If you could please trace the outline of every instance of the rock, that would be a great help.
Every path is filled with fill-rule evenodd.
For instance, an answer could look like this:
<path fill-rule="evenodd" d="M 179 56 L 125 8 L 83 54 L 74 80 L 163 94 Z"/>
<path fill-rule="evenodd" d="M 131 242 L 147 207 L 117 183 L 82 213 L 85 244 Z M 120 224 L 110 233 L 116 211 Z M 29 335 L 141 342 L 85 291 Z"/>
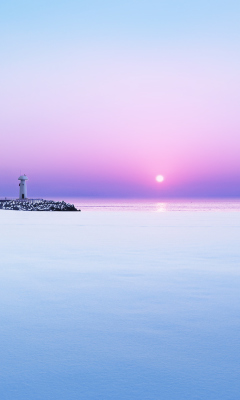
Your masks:
<path fill-rule="evenodd" d="M 76 209 L 76 207 L 72 204 L 67 203 L 63 201 L 61 202 L 57 202 L 49 200 L 40 200 L 33 203 L 29 201 L 24 201 L 24 202 L 16 200 L 15 201 L 9 200 L 7 200 L 3 202 L 2 201 L 0 209 L 5 209 L 11 210 L 32 211 L 81 211 Z"/>

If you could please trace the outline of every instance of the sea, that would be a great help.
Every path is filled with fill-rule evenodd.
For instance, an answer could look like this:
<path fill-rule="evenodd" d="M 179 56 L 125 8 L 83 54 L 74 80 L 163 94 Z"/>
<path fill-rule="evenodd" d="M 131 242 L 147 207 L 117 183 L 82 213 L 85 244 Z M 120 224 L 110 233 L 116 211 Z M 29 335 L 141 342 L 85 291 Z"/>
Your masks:
<path fill-rule="evenodd" d="M 75 204 L 82 212 L 37 212 L 0 210 L 0 400 L 239 400 L 240 393 L 240 199 L 161 200 L 85 199 L 64 199 Z"/>

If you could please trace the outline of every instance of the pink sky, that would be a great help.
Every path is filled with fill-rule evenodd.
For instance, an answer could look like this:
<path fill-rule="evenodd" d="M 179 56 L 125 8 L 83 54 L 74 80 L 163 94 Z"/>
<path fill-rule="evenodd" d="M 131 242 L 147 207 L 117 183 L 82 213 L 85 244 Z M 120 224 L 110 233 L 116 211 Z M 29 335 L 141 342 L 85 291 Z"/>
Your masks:
<path fill-rule="evenodd" d="M 29 176 L 29 186 L 34 196 L 54 195 L 81 196 L 165 197 L 170 196 L 240 196 L 240 121 L 239 106 L 240 102 L 239 59 L 234 47 L 222 47 L 214 43 L 167 43 L 137 46 L 127 43 L 116 46 L 112 43 L 59 43 L 55 46 L 41 42 L 37 48 L 25 38 L 18 47 L 13 40 L 12 51 L 6 51 L 1 78 L 1 123 L 0 174 L 2 183 L 0 196 L 16 195 L 17 179 L 21 171 Z M 155 176 L 161 174 L 166 178 L 162 184 L 156 183 Z"/>

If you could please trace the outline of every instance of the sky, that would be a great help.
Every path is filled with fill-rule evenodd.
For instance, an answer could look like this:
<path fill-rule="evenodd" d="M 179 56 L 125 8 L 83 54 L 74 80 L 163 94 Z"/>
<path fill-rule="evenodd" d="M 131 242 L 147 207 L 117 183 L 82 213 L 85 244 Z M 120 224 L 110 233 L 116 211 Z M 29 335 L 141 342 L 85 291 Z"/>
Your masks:
<path fill-rule="evenodd" d="M 148 0 L 87 0 L 25 0 L 0 0 L 0 49 L 1 53 L 0 74 L 0 174 L 1 184 L 0 197 L 18 195 L 18 176 L 25 173 L 28 177 L 28 197 L 54 196 L 159 198 L 170 197 L 240 197 L 240 76 L 240 1 Z M 164 182 L 157 183 L 156 175 L 164 175 Z"/>

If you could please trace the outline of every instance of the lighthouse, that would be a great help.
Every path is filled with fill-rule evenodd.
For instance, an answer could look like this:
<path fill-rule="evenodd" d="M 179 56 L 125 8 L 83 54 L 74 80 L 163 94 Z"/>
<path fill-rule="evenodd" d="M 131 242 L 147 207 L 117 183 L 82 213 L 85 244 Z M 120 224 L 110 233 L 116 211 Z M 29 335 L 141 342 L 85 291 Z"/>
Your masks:
<path fill-rule="evenodd" d="M 27 197 L 27 189 L 26 180 L 28 180 L 28 178 L 25 174 L 23 175 L 22 175 L 17 179 L 20 180 L 19 187 L 19 199 L 26 199 Z"/>

